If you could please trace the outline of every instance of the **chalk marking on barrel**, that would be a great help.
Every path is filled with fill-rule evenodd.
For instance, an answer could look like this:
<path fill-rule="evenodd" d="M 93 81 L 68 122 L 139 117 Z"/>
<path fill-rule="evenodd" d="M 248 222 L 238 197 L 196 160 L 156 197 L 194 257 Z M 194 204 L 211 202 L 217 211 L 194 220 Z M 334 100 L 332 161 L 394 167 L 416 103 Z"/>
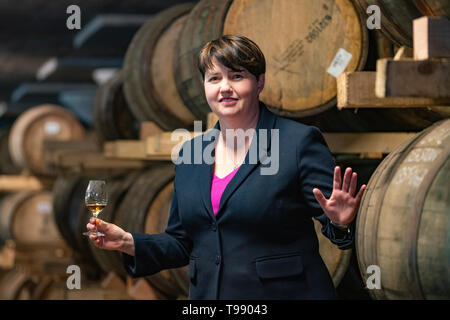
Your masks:
<path fill-rule="evenodd" d="M 428 172 L 428 168 L 425 168 L 417 166 L 405 166 L 400 169 L 395 176 L 393 180 L 393 184 L 397 185 L 405 183 L 412 187 L 418 187 L 421 183 Z"/>
<path fill-rule="evenodd" d="M 404 162 L 431 162 L 435 160 L 441 152 L 441 149 L 433 148 L 419 148 L 421 149 L 416 149 L 412 150 L 410 154 L 407 157 Z"/>

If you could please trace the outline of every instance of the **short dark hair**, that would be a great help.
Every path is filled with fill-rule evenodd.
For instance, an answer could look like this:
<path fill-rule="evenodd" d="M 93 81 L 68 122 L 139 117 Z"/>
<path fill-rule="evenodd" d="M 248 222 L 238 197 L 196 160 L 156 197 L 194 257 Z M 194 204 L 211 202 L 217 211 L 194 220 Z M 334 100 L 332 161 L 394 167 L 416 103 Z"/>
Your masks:
<path fill-rule="evenodd" d="M 213 68 L 212 58 L 214 57 L 223 65 L 235 71 L 239 71 L 239 67 L 243 67 L 246 69 L 258 79 L 260 75 L 265 73 L 266 67 L 265 57 L 256 43 L 244 36 L 238 35 L 224 35 L 224 36 L 206 43 L 200 52 L 198 58 L 198 67 L 204 79 L 207 70 Z"/>

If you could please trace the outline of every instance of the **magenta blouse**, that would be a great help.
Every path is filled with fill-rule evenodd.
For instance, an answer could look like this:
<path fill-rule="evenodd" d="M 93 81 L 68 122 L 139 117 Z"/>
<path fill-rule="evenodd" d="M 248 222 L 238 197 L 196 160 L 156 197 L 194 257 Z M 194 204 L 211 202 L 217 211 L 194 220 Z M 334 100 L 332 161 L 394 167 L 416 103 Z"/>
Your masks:
<path fill-rule="evenodd" d="M 234 176 L 238 170 L 240 166 L 234 170 L 224 177 L 220 178 L 213 174 L 211 188 L 211 199 L 213 211 L 216 216 L 217 213 L 219 208 L 220 202 L 221 197 L 227 185 L 231 180 Z"/>

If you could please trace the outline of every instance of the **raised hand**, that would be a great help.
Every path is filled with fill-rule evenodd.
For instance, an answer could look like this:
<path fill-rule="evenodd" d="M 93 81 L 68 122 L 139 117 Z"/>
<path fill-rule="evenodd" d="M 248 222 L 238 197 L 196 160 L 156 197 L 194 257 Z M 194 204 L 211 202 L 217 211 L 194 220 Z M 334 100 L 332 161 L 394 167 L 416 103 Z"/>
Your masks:
<path fill-rule="evenodd" d="M 346 225 L 353 221 L 359 208 L 362 196 L 367 185 L 362 185 L 358 193 L 355 195 L 357 184 L 357 172 L 352 172 L 352 168 L 347 168 L 344 175 L 343 183 L 341 183 L 341 170 L 339 166 L 336 166 L 334 171 L 333 190 L 329 199 L 326 199 L 322 192 L 317 188 L 313 188 L 313 194 L 327 216 L 334 224 Z"/>

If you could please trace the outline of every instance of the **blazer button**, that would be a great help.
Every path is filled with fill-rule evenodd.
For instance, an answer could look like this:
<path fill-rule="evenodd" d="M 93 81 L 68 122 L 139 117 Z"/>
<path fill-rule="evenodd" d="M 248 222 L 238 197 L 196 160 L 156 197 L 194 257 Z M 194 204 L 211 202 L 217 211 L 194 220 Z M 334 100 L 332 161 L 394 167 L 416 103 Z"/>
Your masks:
<path fill-rule="evenodd" d="M 217 225 L 214 221 L 211 225 L 211 229 L 214 231 L 218 230 L 217 229 Z"/>
<path fill-rule="evenodd" d="M 221 261 L 220 256 L 216 256 L 216 262 L 215 260 L 216 265 L 219 265 L 220 263 L 220 259 Z"/>

